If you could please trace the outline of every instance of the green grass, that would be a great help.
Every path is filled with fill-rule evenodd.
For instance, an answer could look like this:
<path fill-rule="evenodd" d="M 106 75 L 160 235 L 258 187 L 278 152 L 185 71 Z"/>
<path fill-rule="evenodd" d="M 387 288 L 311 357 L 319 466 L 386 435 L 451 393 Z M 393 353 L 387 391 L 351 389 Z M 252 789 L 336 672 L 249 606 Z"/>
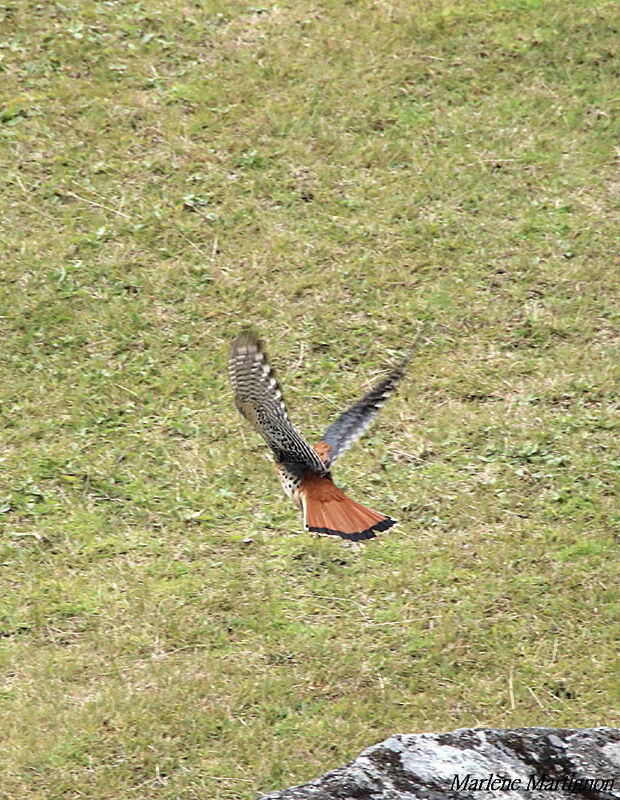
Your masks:
<path fill-rule="evenodd" d="M 3 159 L 2 374 L 0 673 L 0 798 L 39 800 L 143 798 L 243 798 L 317 776 L 389 734 L 470 726 L 618 724 L 618 409 L 619 351 L 617 10 L 611 2 L 503 0 L 477 2 L 300 2 L 260 6 L 239 2 L 74 2 L 42 4 L 21 0 L 2 3 L 0 136 Z M 401 525 L 362 548 L 308 536 L 273 477 L 263 446 L 234 410 L 225 367 L 227 342 L 248 322 L 264 335 L 296 423 L 312 438 L 404 351 L 422 322 L 425 340 L 404 384 L 371 431 L 337 466 L 336 479 L 358 500 L 398 517 Z"/>

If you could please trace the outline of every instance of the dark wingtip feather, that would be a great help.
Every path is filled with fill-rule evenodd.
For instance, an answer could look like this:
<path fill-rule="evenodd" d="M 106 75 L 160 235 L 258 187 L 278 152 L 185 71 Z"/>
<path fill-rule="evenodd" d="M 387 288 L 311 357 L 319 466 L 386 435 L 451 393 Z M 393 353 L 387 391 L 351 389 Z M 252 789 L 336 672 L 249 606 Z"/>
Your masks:
<path fill-rule="evenodd" d="M 241 346 L 246 346 L 251 345 L 258 349 L 262 349 L 262 343 L 259 336 L 250 328 L 243 328 L 240 332 L 232 341 L 230 347 L 231 354 L 233 353 Z"/>
<path fill-rule="evenodd" d="M 379 521 L 365 530 L 351 533 L 344 533 L 340 531 L 323 527 L 308 526 L 307 531 L 323 534 L 338 536 L 349 541 L 361 541 L 376 538 L 376 532 L 383 532 L 396 524 L 396 521 L 389 517 Z"/>

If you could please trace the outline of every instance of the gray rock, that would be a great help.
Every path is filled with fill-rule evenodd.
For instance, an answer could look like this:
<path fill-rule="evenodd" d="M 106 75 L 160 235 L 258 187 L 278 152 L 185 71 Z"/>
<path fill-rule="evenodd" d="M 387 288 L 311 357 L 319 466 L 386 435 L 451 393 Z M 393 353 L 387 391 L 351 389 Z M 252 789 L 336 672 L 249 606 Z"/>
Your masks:
<path fill-rule="evenodd" d="M 452 732 L 393 736 L 361 753 L 354 761 L 307 784 L 268 794 L 259 800 L 438 800 L 580 800 L 620 800 L 620 728 L 560 729 L 539 727 L 507 730 L 485 729 L 460 729 Z"/>

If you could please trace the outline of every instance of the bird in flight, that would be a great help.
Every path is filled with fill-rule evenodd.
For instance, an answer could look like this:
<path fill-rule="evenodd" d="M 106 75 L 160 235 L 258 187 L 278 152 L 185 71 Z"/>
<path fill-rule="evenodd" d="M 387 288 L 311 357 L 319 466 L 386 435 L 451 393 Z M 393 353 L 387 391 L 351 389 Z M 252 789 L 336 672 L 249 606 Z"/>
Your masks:
<path fill-rule="evenodd" d="M 368 508 L 350 499 L 332 481 L 330 469 L 335 460 L 360 437 L 404 374 L 405 363 L 394 369 L 365 395 L 342 414 L 328 427 L 320 441 L 311 447 L 290 421 L 279 386 L 269 365 L 260 340 L 252 332 L 244 331 L 233 340 L 229 356 L 229 373 L 237 409 L 266 441 L 273 453 L 274 468 L 285 492 L 302 511 L 304 528 L 309 531 L 355 541 L 370 539 L 396 523 L 391 517 Z"/>

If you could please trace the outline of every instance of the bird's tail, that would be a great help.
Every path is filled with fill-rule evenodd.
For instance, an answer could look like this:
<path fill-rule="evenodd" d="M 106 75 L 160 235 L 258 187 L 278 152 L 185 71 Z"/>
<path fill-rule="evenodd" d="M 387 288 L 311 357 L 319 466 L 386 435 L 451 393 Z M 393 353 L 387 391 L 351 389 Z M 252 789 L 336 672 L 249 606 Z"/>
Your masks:
<path fill-rule="evenodd" d="M 396 523 L 390 517 L 365 507 L 349 498 L 327 477 L 323 477 L 310 472 L 304 478 L 299 489 L 302 505 L 304 526 L 308 531 L 337 536 L 347 540 L 356 541 L 374 538 L 377 532 L 385 531 Z"/>

